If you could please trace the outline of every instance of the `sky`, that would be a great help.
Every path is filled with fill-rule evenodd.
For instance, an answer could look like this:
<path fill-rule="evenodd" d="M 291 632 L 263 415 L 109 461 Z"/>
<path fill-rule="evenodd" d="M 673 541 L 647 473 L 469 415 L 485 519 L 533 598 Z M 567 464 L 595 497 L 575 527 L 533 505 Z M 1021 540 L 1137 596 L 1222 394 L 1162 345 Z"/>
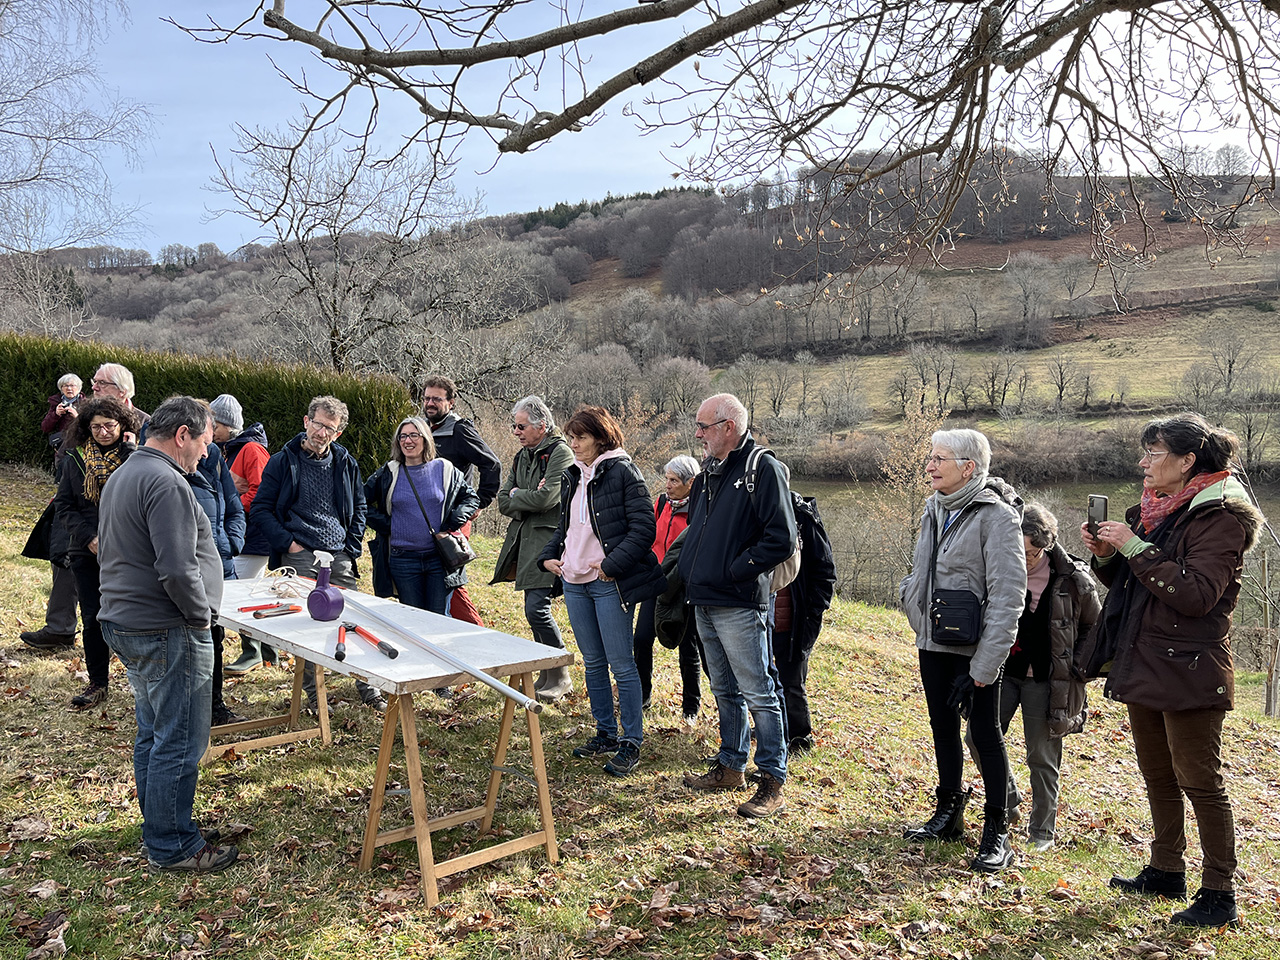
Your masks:
<path fill-rule="evenodd" d="M 264 237 L 259 226 L 229 213 L 212 220 L 210 213 L 226 205 L 225 198 L 209 189 L 216 170 L 212 151 L 225 158 L 235 146 L 235 124 L 277 126 L 299 113 L 300 97 L 275 71 L 268 57 L 310 63 L 315 59 L 298 45 L 259 41 L 214 45 L 200 43 L 160 19 L 183 7 L 149 0 L 132 0 L 132 22 L 116 26 L 98 50 L 101 77 L 123 95 L 149 105 L 156 124 L 152 142 L 142 145 L 134 169 L 113 157 L 105 157 L 118 202 L 141 205 L 138 235 L 110 238 L 107 243 L 157 252 L 165 244 L 215 242 L 225 253 Z M 632 120 L 623 116 L 621 104 L 611 104 L 603 121 L 579 134 L 562 134 L 531 154 L 503 156 L 490 171 L 497 150 L 489 141 L 473 136 L 453 182 L 464 196 L 481 195 L 485 215 L 530 211 L 562 201 L 597 200 L 610 192 L 617 195 L 672 187 L 675 166 L 662 155 L 677 156 L 668 137 L 642 137 Z M 211 3 L 221 19 L 253 8 L 250 3 Z M 191 4 L 193 22 L 201 5 Z M 312 72 L 325 69 L 315 63 L 307 68 Z"/>

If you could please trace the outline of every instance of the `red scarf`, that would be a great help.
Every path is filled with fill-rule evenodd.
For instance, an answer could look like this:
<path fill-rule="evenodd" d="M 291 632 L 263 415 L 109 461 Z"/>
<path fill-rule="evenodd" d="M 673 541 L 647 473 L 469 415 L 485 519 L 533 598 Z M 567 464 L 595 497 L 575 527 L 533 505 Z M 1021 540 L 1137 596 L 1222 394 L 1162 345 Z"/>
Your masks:
<path fill-rule="evenodd" d="M 1140 506 L 1141 516 L 1141 525 L 1144 533 L 1150 533 L 1172 513 L 1191 501 L 1198 493 L 1230 476 L 1230 470 L 1211 473 L 1202 473 L 1193 477 L 1180 492 L 1172 496 L 1157 494 L 1147 488 L 1143 490 Z"/>

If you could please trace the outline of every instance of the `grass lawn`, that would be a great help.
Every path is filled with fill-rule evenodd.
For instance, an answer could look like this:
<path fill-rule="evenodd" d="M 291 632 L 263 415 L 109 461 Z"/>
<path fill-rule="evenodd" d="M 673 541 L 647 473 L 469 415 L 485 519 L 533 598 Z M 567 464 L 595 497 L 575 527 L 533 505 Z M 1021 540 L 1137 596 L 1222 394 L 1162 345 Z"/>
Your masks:
<path fill-rule="evenodd" d="M 415 857 L 408 843 L 380 849 L 371 874 L 356 869 L 382 719 L 358 706 L 349 680 L 338 680 L 333 746 L 299 745 L 225 759 L 201 771 L 196 811 L 205 824 L 248 824 L 241 862 L 222 874 L 197 878 L 154 874 L 139 857 L 140 819 L 132 792 L 132 701 L 118 663 L 107 703 L 89 713 L 71 713 L 66 702 L 84 683 L 76 656 L 29 653 L 16 634 L 41 620 L 46 569 L 17 555 L 50 490 L 37 475 L 0 467 L 0 804 L 0 959 L 25 957 L 44 929 L 65 926 L 67 953 L 87 957 L 417 958 L 706 957 L 782 958 L 921 957 L 1064 958 L 1213 956 L 1246 960 L 1279 956 L 1280 725 L 1260 715 L 1260 678 L 1241 677 L 1240 708 L 1228 718 L 1229 774 L 1239 833 L 1241 928 L 1196 933 L 1168 924 L 1170 904 L 1117 895 L 1106 886 L 1113 871 L 1130 875 L 1144 864 L 1150 825 L 1122 707 L 1099 699 L 1086 732 L 1067 740 L 1057 847 L 1042 855 L 1020 853 L 1015 869 L 991 878 L 969 872 L 978 830 L 971 823 L 965 843 L 918 847 L 900 840 L 901 825 L 927 816 L 934 780 L 933 751 L 904 618 L 881 608 L 838 602 L 815 652 L 811 680 L 818 748 L 791 765 L 785 813 L 762 823 L 740 820 L 732 810 L 746 795 L 695 797 L 679 780 L 718 744 L 710 695 L 694 729 L 682 725 L 675 655 L 660 653 L 640 770 L 621 782 L 569 754 L 592 730 L 579 664 L 574 696 L 541 717 L 562 860 L 553 868 L 536 851 L 446 879 L 439 908 L 427 911 L 418 895 Z M 419 701 L 426 787 L 433 814 L 477 801 L 502 702 L 485 689 L 449 702 L 425 695 Z M 486 540 L 471 571 L 476 602 L 500 629 L 524 633 L 523 612 L 509 587 L 484 587 L 498 543 Z M 265 667 L 228 686 L 232 706 L 255 717 L 287 699 L 289 673 Z M 533 787 L 507 776 L 496 823 L 500 832 L 535 829 Z M 473 825 L 436 834 L 437 858 L 474 842 Z M 407 821 L 407 797 L 393 796 L 383 826 Z M 1027 784 L 1018 736 L 1010 745 L 1021 784 Z M 508 764 L 528 762 L 518 736 Z"/>

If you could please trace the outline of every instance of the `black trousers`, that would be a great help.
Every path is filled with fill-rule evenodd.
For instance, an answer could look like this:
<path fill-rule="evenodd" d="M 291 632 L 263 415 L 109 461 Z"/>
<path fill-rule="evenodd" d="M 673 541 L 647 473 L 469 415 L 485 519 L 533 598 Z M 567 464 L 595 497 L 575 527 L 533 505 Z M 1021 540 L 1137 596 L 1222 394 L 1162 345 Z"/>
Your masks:
<path fill-rule="evenodd" d="M 785 725 L 789 741 L 812 736 L 812 722 L 806 687 L 811 650 L 792 650 L 792 635 L 790 631 L 780 632 L 772 630 L 771 635 L 773 657 L 781 687 L 780 696 L 784 712 Z"/>
<path fill-rule="evenodd" d="M 653 654 L 656 635 L 655 621 L 656 599 L 643 600 L 639 606 L 633 642 L 633 655 L 640 675 L 643 699 L 648 702 L 652 694 Z M 700 685 L 702 659 L 700 642 L 696 635 L 696 630 L 690 630 L 688 636 L 681 641 L 679 648 L 679 664 L 682 681 L 682 708 L 684 715 L 690 716 L 698 714 L 701 702 Z"/>
<path fill-rule="evenodd" d="M 930 719 L 938 771 L 938 786 L 945 790 L 962 790 L 964 755 L 961 732 L 961 716 L 947 701 L 956 678 L 968 673 L 970 659 L 965 655 L 920 650 L 919 654 L 920 672 Z M 1008 762 L 999 716 L 999 682 L 976 689 L 969 725 L 986 794 L 985 807 L 990 810 L 1004 810 L 1006 801 Z"/>

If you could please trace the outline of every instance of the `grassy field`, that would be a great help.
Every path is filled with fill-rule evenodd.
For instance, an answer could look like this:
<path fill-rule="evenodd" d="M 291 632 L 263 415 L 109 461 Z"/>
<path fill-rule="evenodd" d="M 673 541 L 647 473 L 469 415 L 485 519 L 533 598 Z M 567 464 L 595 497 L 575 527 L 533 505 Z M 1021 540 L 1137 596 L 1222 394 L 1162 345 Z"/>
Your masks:
<path fill-rule="evenodd" d="M 139 857 L 140 821 L 131 789 L 132 704 L 118 663 L 104 708 L 71 714 L 66 702 L 84 683 L 76 656 L 31 654 L 17 640 L 18 629 L 39 621 L 47 571 L 17 554 L 49 491 L 37 475 L 0 468 L 0 735 L 0 824 L 0 958 L 19 958 L 65 922 L 68 954 L 87 957 L 422 958 L 716 957 L 725 958 L 977 957 L 1080 960 L 1102 956 L 1259 958 L 1276 956 L 1280 918 L 1280 725 L 1261 716 L 1259 678 L 1241 677 L 1241 706 L 1228 720 L 1229 774 L 1239 830 L 1241 928 L 1193 933 L 1168 924 L 1169 904 L 1115 895 L 1106 885 L 1113 870 L 1129 875 L 1143 865 L 1150 826 L 1122 707 L 1099 699 L 1086 732 L 1067 740 L 1058 845 L 1044 855 L 1020 854 L 1014 870 L 987 879 L 967 870 L 978 832 L 971 824 L 966 843 L 923 848 L 899 840 L 901 825 L 926 815 L 935 772 L 912 646 L 900 614 L 839 602 L 816 649 L 811 680 L 819 747 L 791 766 L 786 814 L 757 824 L 733 815 L 743 795 L 702 797 L 683 789 L 679 778 L 717 746 L 713 705 L 691 730 L 681 723 L 676 664 L 661 653 L 640 771 L 615 781 L 569 751 L 592 731 L 579 665 L 574 696 L 542 717 L 562 861 L 554 868 L 532 853 L 447 879 L 439 908 L 427 911 L 416 893 L 416 860 L 408 843 L 382 849 L 370 875 L 356 869 L 381 720 L 352 702 L 337 705 L 333 746 L 300 745 L 223 760 L 202 771 L 196 807 L 205 824 L 248 824 L 241 863 L 221 875 L 195 878 L 153 874 Z M 487 691 L 449 701 L 420 698 L 426 786 L 433 813 L 479 797 L 501 701 Z M 262 668 L 228 687 L 232 706 L 256 716 L 286 699 L 288 673 Z M 497 826 L 522 833 L 536 821 L 531 787 L 507 777 Z M 476 602 L 498 627 L 522 634 L 523 616 L 510 588 L 475 587 Z M 472 844 L 474 827 L 436 835 L 437 855 Z M 486 540 L 472 582 L 485 581 L 497 544 Z M 394 797 L 382 823 L 404 816 L 406 802 Z M 1016 735 L 1010 748 L 1022 784 L 1027 777 Z M 526 762 L 518 741 L 508 763 Z M 355 699 L 345 679 L 336 692 Z"/>

